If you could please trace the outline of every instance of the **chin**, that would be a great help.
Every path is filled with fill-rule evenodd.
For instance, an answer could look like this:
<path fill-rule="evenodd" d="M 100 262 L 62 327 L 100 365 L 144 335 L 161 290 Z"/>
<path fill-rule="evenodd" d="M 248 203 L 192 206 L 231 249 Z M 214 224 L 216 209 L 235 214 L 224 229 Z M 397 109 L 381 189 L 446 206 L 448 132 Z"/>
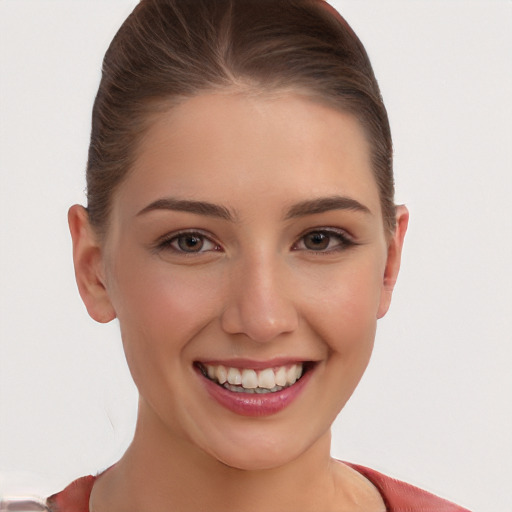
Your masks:
<path fill-rule="evenodd" d="M 256 471 L 276 469 L 291 463 L 305 453 L 319 440 L 312 437 L 310 444 L 304 441 L 309 437 L 296 431 L 293 436 L 289 433 L 273 434 L 267 431 L 256 435 L 253 430 L 252 435 L 247 434 L 236 439 L 230 437 L 223 443 L 216 446 L 213 442 L 206 451 L 209 455 L 227 467 L 245 471 Z"/>
<path fill-rule="evenodd" d="M 229 468 L 245 471 L 259 471 L 276 469 L 286 465 L 296 459 L 300 454 L 296 453 L 292 454 L 283 452 L 277 453 L 273 451 L 266 452 L 260 449 L 248 450 L 241 454 L 230 453 L 228 454 L 212 454 L 218 461 Z"/>

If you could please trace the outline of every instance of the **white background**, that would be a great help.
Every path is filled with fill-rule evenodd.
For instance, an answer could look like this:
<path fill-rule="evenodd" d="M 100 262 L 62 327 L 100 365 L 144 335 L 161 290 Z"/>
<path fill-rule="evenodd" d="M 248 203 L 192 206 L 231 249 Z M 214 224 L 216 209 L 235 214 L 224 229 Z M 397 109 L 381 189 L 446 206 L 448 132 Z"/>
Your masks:
<path fill-rule="evenodd" d="M 335 4 L 363 40 L 372 59 L 390 115 L 394 137 L 397 201 L 408 204 L 412 216 L 401 275 L 390 314 L 379 325 L 375 353 L 366 376 L 334 427 L 333 453 L 339 458 L 362 463 L 435 492 L 479 512 L 512 510 L 512 216 L 511 212 L 512 184 L 512 2 L 504 0 L 396 0 L 338 0 Z M 88 318 L 74 284 L 66 216 L 68 205 L 84 201 L 84 179 L 91 107 L 99 79 L 102 57 L 113 35 L 136 2 L 132 0 L 0 0 L 0 485 L 4 492 L 48 493 L 58 490 L 73 478 L 102 470 L 118 458 L 131 438 L 137 398 L 123 359 L 117 325 L 98 325 Z"/>

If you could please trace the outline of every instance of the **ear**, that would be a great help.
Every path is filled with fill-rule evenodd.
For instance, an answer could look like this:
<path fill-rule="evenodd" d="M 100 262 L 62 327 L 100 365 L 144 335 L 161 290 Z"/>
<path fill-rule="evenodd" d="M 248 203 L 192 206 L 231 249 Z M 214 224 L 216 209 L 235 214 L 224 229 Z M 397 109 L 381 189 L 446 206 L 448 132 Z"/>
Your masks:
<path fill-rule="evenodd" d="M 403 204 L 396 207 L 396 225 L 394 233 L 388 243 L 387 261 L 383 278 L 383 283 L 377 318 L 382 318 L 388 310 L 391 302 L 392 293 L 395 285 L 400 267 L 401 257 L 404 239 L 408 224 L 409 218 L 409 213 L 407 209 Z"/>
<path fill-rule="evenodd" d="M 102 248 L 90 224 L 87 211 L 83 206 L 75 205 L 68 210 L 68 222 L 73 244 L 73 257 L 76 280 L 80 295 L 91 317 L 98 322 L 107 323 L 117 316 L 109 298 L 105 284 L 103 265 L 103 258 Z"/>

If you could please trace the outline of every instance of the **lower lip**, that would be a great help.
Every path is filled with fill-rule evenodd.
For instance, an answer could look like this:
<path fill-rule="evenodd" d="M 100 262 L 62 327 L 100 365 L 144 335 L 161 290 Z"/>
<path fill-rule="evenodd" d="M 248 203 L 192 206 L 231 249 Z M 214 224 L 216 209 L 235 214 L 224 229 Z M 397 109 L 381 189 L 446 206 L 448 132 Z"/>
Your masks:
<path fill-rule="evenodd" d="M 214 382 L 204 376 L 200 370 L 197 370 L 203 383 L 211 397 L 215 399 L 219 404 L 231 411 L 239 415 L 256 417 L 259 416 L 267 416 L 278 413 L 286 408 L 295 400 L 305 387 L 309 381 L 314 370 L 310 369 L 294 384 L 289 387 L 282 390 L 271 393 L 260 394 L 256 393 L 233 392 Z"/>

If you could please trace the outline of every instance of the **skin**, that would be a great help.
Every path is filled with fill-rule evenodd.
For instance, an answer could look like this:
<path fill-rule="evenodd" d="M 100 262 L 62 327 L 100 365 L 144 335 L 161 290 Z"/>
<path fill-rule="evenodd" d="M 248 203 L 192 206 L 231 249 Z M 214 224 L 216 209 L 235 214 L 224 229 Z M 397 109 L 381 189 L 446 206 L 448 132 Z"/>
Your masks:
<path fill-rule="evenodd" d="M 77 281 L 82 298 L 92 318 L 103 323 L 118 317 L 127 360 L 140 394 L 139 416 L 133 443 L 119 463 L 96 481 L 91 500 L 91 511 L 157 511 L 238 510 L 312 510 L 381 511 L 386 509 L 377 490 L 359 474 L 329 457 L 331 424 L 351 395 L 370 360 L 377 322 L 387 311 L 399 268 L 401 251 L 408 220 L 406 207 L 397 207 L 397 227 L 393 237 L 385 233 L 377 188 L 371 169 L 368 143 L 357 120 L 296 92 L 268 95 L 230 91 L 199 95 L 158 116 L 139 146 L 135 166 L 114 195 L 106 238 L 101 243 L 88 223 L 86 210 L 76 204 L 69 213 Z M 242 358 L 265 362 L 275 357 L 316 362 L 310 380 L 299 395 L 284 411 L 266 417 L 243 417 L 221 406 L 206 393 L 200 376 L 194 368 L 194 362 Z M 212 202 L 234 218 L 229 219 L 209 214 L 148 206 L 160 199 Z M 358 202 L 363 208 L 324 207 L 319 214 L 296 207 L 306 201 L 339 196 Z M 190 239 L 176 236 L 185 229 L 196 233 L 196 253 L 180 252 L 180 244 Z M 322 232 L 326 245 L 311 245 L 305 234 Z"/>

